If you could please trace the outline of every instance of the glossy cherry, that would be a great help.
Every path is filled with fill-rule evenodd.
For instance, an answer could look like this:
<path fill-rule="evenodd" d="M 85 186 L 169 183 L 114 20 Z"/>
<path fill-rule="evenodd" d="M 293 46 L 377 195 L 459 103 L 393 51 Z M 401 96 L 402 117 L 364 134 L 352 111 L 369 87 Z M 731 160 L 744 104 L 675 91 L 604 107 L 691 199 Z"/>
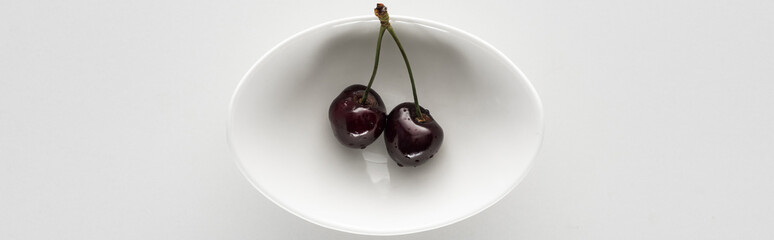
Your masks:
<path fill-rule="evenodd" d="M 412 166 L 416 167 L 425 163 L 437 153 L 443 140 L 443 130 L 431 115 L 427 109 L 420 107 L 422 116 L 418 116 L 415 110 L 415 104 L 410 102 L 405 102 L 397 106 L 391 111 L 387 117 L 387 126 L 385 130 L 385 139 L 386 147 L 390 157 L 400 166 Z"/>
<path fill-rule="evenodd" d="M 400 166 L 418 166 L 424 164 L 437 153 L 443 140 L 443 130 L 431 115 L 427 109 L 421 107 L 418 99 L 415 82 L 409 61 L 406 53 L 401 43 L 389 21 L 389 15 L 386 7 L 382 4 L 378 4 L 374 10 L 375 14 L 379 19 L 382 26 L 381 31 L 387 30 L 392 37 L 399 49 L 405 63 L 411 85 L 414 103 L 407 102 L 400 104 L 391 111 L 387 118 L 387 126 L 385 132 L 385 139 L 386 147 L 391 158 Z"/>
<path fill-rule="evenodd" d="M 359 84 L 355 84 L 344 89 L 332 102 L 329 108 L 329 119 L 334 135 L 339 142 L 347 147 L 356 148 L 364 148 L 376 140 L 382 133 L 385 127 L 386 113 L 386 109 L 381 98 L 373 89 L 369 89 L 365 101 L 361 101 L 365 92 L 367 87 Z"/>

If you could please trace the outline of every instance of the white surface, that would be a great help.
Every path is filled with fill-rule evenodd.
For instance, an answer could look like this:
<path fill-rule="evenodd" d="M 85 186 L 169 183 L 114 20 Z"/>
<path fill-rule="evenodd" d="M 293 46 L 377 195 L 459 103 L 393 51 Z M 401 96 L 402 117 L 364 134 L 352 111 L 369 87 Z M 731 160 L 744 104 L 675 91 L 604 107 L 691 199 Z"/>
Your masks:
<path fill-rule="evenodd" d="M 294 214 L 322 226 L 353 233 L 373 235 L 397 235 L 430 230 L 459 221 L 483 210 L 502 198 L 524 177 L 541 143 L 543 127 L 542 107 L 533 87 L 512 63 L 495 49 L 473 36 L 449 26 L 421 19 L 391 16 L 391 21 L 410 57 L 421 103 L 433 113 L 433 118 L 444 128 L 444 144 L 431 160 L 419 167 L 399 167 L 388 157 L 383 137 L 363 150 L 343 147 L 333 136 L 327 116 L 331 102 L 346 86 L 367 81 L 372 71 L 374 48 L 380 25 L 379 20 L 372 15 L 338 20 L 303 31 L 274 48 L 251 69 L 239 85 L 229 112 L 229 139 L 242 170 L 255 186 L 271 200 Z M 379 73 L 373 85 L 389 110 L 402 102 L 411 101 L 412 95 L 404 62 L 392 38 L 383 42 Z"/>
<path fill-rule="evenodd" d="M 530 173 L 512 193 L 483 213 L 444 228 L 396 239 L 773 239 L 774 203 L 774 110 L 774 44 L 774 3 L 767 1 L 458 1 L 439 9 L 438 3 L 386 2 L 393 14 L 415 16 L 446 23 L 481 37 L 506 54 L 533 82 L 545 106 L 546 126 L 543 146 Z M 318 227 L 286 212 L 267 200 L 240 175 L 225 140 L 228 101 L 242 74 L 266 51 L 290 35 L 322 21 L 372 13 L 373 2 L 357 1 L 335 3 L 262 1 L 207 2 L 203 1 L 5 1 L 0 8 L 0 239 L 363 239 L 368 238 Z"/>

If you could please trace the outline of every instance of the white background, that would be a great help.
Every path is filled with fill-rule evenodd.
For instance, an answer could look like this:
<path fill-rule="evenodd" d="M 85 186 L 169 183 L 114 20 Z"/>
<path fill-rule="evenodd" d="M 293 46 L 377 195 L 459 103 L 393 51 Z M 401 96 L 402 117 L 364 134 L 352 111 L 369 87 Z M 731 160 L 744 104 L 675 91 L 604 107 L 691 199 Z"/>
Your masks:
<path fill-rule="evenodd" d="M 386 1 L 392 14 L 418 17 L 449 24 L 481 37 L 505 53 L 531 80 L 544 101 L 546 124 L 544 144 L 531 172 L 511 194 L 483 213 L 442 229 L 392 239 L 774 239 L 774 13 L 774 1 L 486 1 L 438 2 Z M 324 21 L 373 13 L 374 2 L 278 1 L 98 1 L 78 0 L 70 1 L 0 1 L 0 239 L 361 239 L 368 238 L 318 227 L 280 209 L 255 190 L 238 171 L 226 142 L 227 107 L 232 93 L 244 72 L 262 55 L 288 36 Z"/>

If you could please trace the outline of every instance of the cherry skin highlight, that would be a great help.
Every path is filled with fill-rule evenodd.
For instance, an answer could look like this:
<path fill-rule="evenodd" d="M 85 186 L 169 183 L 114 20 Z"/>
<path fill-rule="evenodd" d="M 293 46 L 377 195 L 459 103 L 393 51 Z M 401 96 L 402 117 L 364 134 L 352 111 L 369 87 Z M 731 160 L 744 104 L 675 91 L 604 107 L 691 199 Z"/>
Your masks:
<path fill-rule="evenodd" d="M 344 89 L 332 102 L 329 108 L 329 119 L 334 135 L 339 142 L 345 146 L 353 148 L 364 148 L 374 142 L 382 133 L 385 127 L 386 113 L 386 109 L 381 98 L 373 89 L 369 89 L 366 100 L 361 103 L 364 94 L 367 86 L 356 84 Z"/>
<path fill-rule="evenodd" d="M 425 163 L 437 153 L 442 143 L 444 134 L 442 129 L 438 123 L 434 120 L 427 109 L 420 107 L 420 110 L 423 116 L 417 116 L 414 103 L 409 102 L 405 102 L 398 105 L 391 111 L 387 117 L 387 125 L 385 131 L 385 144 L 390 157 L 400 166 L 412 166 L 416 167 Z"/>

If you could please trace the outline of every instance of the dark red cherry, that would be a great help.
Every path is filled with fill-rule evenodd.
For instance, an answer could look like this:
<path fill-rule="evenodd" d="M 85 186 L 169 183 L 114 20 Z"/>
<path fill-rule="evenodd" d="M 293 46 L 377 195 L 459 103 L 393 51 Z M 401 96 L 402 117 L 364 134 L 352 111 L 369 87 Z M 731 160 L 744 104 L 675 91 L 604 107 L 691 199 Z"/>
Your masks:
<path fill-rule="evenodd" d="M 354 84 L 344 89 L 332 102 L 329 108 L 329 119 L 334 135 L 340 143 L 348 147 L 357 148 L 364 148 L 373 142 L 380 136 L 384 129 L 386 116 L 386 109 L 381 98 L 373 89 L 369 89 L 366 101 L 361 104 L 361 100 L 365 92 L 366 86 L 358 84 Z"/>
<path fill-rule="evenodd" d="M 400 104 L 393 109 L 387 117 L 387 126 L 385 130 L 385 141 L 388 153 L 393 160 L 400 166 L 418 166 L 425 163 L 437 153 L 443 140 L 443 131 L 439 124 L 433 119 L 428 110 L 420 107 L 422 117 L 417 115 L 414 103 L 406 102 Z"/>

